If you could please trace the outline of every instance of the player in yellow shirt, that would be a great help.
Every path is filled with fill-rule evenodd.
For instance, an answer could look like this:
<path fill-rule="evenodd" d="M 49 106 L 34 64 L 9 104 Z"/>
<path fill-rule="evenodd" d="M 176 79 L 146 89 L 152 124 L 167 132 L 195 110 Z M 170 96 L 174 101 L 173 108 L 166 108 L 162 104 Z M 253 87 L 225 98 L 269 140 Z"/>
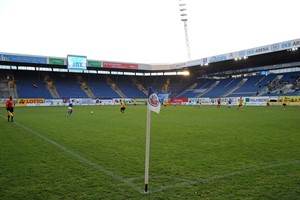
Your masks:
<path fill-rule="evenodd" d="M 122 114 L 123 115 L 124 115 L 125 109 L 126 108 L 125 103 L 123 100 L 120 100 L 120 111 Z"/>
<path fill-rule="evenodd" d="M 282 108 L 285 112 L 287 103 L 287 98 L 285 97 L 282 102 Z"/>
<path fill-rule="evenodd" d="M 266 107 L 267 111 L 270 105 L 270 99 L 268 97 L 266 100 Z"/>
<path fill-rule="evenodd" d="M 242 111 L 243 109 L 243 100 L 241 96 L 240 99 L 238 101 L 238 106 L 237 110 L 239 110 L 241 108 Z"/>
<path fill-rule="evenodd" d="M 200 99 L 198 99 L 196 103 L 198 108 L 200 108 L 202 104 L 202 100 Z"/>
<path fill-rule="evenodd" d="M 163 102 L 164 109 L 165 107 L 166 109 L 166 107 L 168 103 L 165 99 Z"/>

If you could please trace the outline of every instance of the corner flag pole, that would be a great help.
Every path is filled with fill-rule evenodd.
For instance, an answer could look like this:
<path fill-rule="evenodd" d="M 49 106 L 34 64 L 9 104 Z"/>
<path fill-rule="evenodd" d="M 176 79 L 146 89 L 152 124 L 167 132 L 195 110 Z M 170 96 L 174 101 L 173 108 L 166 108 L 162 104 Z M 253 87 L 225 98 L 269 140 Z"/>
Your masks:
<path fill-rule="evenodd" d="M 147 117 L 146 136 L 146 147 L 145 166 L 145 193 L 148 193 L 148 189 L 149 171 L 149 163 L 150 145 L 150 127 L 151 115 L 151 111 L 158 113 L 160 112 L 160 107 L 161 107 L 158 96 L 150 86 L 148 89 L 147 112 Z"/>
<path fill-rule="evenodd" d="M 148 107 L 147 110 L 147 117 L 146 134 L 146 148 L 145 165 L 145 193 L 148 193 L 148 188 L 149 172 L 149 162 L 150 146 L 150 129 L 151 115 L 151 111 Z"/>

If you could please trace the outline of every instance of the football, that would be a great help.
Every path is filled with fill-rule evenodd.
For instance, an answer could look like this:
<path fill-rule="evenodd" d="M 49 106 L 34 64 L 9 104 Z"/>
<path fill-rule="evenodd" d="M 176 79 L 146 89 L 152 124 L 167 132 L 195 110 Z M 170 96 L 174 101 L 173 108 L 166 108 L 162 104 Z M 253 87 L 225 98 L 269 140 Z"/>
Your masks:
<path fill-rule="evenodd" d="M 92 111 L 89 113 L 93 114 L 95 112 Z"/>

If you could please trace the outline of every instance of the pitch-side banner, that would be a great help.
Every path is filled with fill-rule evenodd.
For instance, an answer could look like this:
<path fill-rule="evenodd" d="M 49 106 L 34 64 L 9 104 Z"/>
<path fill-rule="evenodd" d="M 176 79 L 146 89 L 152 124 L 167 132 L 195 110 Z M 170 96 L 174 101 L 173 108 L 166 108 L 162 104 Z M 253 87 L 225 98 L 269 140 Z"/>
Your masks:
<path fill-rule="evenodd" d="M 45 102 L 45 99 L 43 98 L 21 98 L 19 99 L 18 100 L 18 104 L 40 104 Z"/>
<path fill-rule="evenodd" d="M 181 104 L 179 105 L 186 103 L 190 102 L 189 101 L 189 99 L 187 98 L 171 98 L 169 103 L 170 103 L 174 104 L 172 103 L 176 102 L 176 104 Z"/>

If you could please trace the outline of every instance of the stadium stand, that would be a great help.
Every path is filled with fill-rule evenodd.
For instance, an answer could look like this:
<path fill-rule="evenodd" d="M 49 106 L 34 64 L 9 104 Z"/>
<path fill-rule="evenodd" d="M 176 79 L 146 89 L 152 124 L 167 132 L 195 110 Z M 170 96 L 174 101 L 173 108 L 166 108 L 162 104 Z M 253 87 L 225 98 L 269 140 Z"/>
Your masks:
<path fill-rule="evenodd" d="M 185 90 L 191 83 L 191 79 L 189 78 L 184 77 L 168 76 L 156 76 L 150 77 L 152 76 L 148 76 L 146 77 L 135 77 L 135 78 L 143 87 L 144 88 L 148 88 L 148 86 L 151 86 L 156 92 L 161 93 L 167 93 L 172 97 L 178 96 L 181 92 Z M 194 80 L 193 78 L 192 83 Z"/>
<path fill-rule="evenodd" d="M 17 98 L 44 98 L 48 99 L 59 98 L 100 98 L 104 99 L 109 98 L 146 98 L 147 91 L 146 87 L 151 86 L 159 93 L 168 93 L 170 97 L 175 97 L 202 98 L 209 97 L 213 98 L 222 97 L 255 96 L 259 96 L 300 95 L 300 72 L 293 72 L 278 74 L 244 76 L 236 78 L 227 78 L 221 77 L 217 79 L 209 78 L 199 78 L 191 76 L 187 78 L 182 76 L 137 76 L 109 75 L 74 73 L 43 72 L 14 70 L 14 71 L 1 70 L 0 93 L 0 97 L 5 98 L 11 95 Z"/>
<path fill-rule="evenodd" d="M 87 84 L 89 88 L 93 94 L 96 98 L 120 98 L 120 96 L 112 87 L 114 86 L 109 83 L 108 84 L 107 77 L 109 76 L 99 75 L 89 74 L 85 74 L 85 76 L 83 76 L 83 78 Z"/>
<path fill-rule="evenodd" d="M 88 95 L 82 90 L 80 82 L 77 81 L 77 79 L 76 74 L 68 73 L 52 73 L 51 76 L 52 82 L 53 82 L 58 93 L 60 98 L 88 98 Z"/>
<path fill-rule="evenodd" d="M 112 76 L 111 78 L 113 81 L 118 87 L 126 97 L 135 98 L 146 98 L 146 94 L 141 91 L 134 83 L 130 78 L 129 76 Z"/>
<path fill-rule="evenodd" d="M 203 79 L 191 85 L 180 94 L 179 93 L 178 97 L 187 97 L 191 98 L 200 97 L 208 97 L 212 98 L 223 97 L 230 97 L 249 96 L 276 95 L 283 94 L 288 95 L 286 94 L 294 95 L 298 94 L 299 90 L 299 81 L 300 83 L 299 75 L 299 71 L 294 73 L 287 73 L 283 76 L 282 74 L 271 74 L 267 76 L 263 75 L 259 75 L 243 77 L 234 78 L 218 79 Z"/>
<path fill-rule="evenodd" d="M 188 87 L 195 82 L 193 77 L 179 76 L 173 76 L 168 78 L 169 83 L 168 81 L 168 93 L 170 93 L 170 97 L 176 97 Z"/>
<path fill-rule="evenodd" d="M 148 77 L 137 77 L 137 80 L 146 88 L 148 88 L 148 86 L 151 86 L 155 91 L 160 93 L 164 91 L 165 92 L 167 92 L 167 90 L 163 90 L 168 88 L 164 88 L 164 87 L 167 82 L 168 77 L 162 76 L 149 77 L 151 76 Z"/>
<path fill-rule="evenodd" d="M 216 98 L 218 97 L 222 97 L 224 93 L 227 93 L 225 92 L 229 89 L 226 89 L 226 85 L 230 83 L 232 80 L 228 78 L 227 79 L 223 79 L 219 80 L 220 82 L 219 81 L 218 85 L 208 92 L 207 92 L 205 96 Z"/>
<path fill-rule="evenodd" d="M 8 80 L 6 76 L 5 77 L 5 73 L 1 73 L 0 76 L 0 98 L 4 97 L 8 97 L 10 95 L 9 93 L 8 84 Z"/>
<path fill-rule="evenodd" d="M 298 72 L 290 72 L 292 73 L 281 74 L 277 75 L 277 76 L 273 81 L 269 82 L 268 83 L 266 88 L 267 94 L 275 96 L 284 94 L 285 95 L 296 95 L 299 90 L 299 81 L 300 73 Z"/>
<path fill-rule="evenodd" d="M 193 84 L 187 89 L 178 96 L 179 97 L 187 97 L 191 98 L 195 97 L 200 94 L 200 93 L 205 91 L 205 86 L 206 88 L 209 83 L 210 85 L 210 81 L 212 82 L 211 80 L 205 79 L 199 79 L 201 80 L 197 80 L 197 82 Z"/>
<path fill-rule="evenodd" d="M 42 73 L 26 71 L 14 71 L 13 76 L 14 78 L 14 82 L 17 89 L 17 97 L 20 98 L 52 98 L 52 97 L 48 89 L 47 89 L 45 81 L 44 81 Z"/>

